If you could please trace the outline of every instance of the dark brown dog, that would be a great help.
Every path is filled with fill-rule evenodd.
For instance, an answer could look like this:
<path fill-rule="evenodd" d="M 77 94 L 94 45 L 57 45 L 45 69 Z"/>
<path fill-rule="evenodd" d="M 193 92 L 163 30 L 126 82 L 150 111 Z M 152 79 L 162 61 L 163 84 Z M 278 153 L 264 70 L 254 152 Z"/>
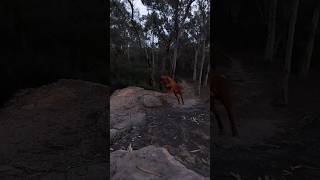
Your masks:
<path fill-rule="evenodd" d="M 214 100 L 217 100 L 221 102 L 225 109 L 226 109 L 231 126 L 232 134 L 234 136 L 239 136 L 238 131 L 235 124 L 232 104 L 231 93 L 230 81 L 223 76 L 223 75 L 211 72 L 210 73 L 210 94 L 211 104 L 213 115 L 216 115 L 216 117 L 220 131 L 223 132 L 223 125 L 219 116 L 214 108 Z"/>

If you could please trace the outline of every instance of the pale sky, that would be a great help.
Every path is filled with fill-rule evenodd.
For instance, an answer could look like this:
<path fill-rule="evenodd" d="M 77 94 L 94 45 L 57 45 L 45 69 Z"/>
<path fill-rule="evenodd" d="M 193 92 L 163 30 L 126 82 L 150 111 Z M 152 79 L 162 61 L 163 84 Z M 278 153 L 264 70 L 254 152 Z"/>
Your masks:
<path fill-rule="evenodd" d="M 147 15 L 147 10 L 146 6 L 143 5 L 141 1 L 142 0 L 134 0 L 134 7 L 138 9 L 139 9 L 140 15 L 142 16 L 143 15 Z"/>
<path fill-rule="evenodd" d="M 141 0 L 132 0 L 134 5 L 135 10 L 138 10 L 140 14 L 140 16 L 145 15 L 147 15 L 148 11 L 147 13 L 147 7 L 142 4 Z M 192 3 L 191 12 L 193 15 L 194 13 L 194 11 L 196 11 L 198 7 L 196 3 Z M 129 12 L 131 12 L 131 9 L 129 5 L 127 0 L 122 0 L 123 3 L 124 1 L 127 6 Z"/>
<path fill-rule="evenodd" d="M 147 7 L 142 4 L 141 0 L 132 0 L 134 7 L 135 11 L 138 10 L 140 15 L 140 17 L 144 15 L 147 15 L 148 14 L 147 9 Z M 131 12 L 131 8 L 127 0 L 123 0 L 121 1 L 125 2 L 127 10 L 129 11 L 127 12 Z M 158 41 L 157 37 L 155 37 L 154 41 L 156 42 Z M 146 42 L 150 45 L 151 42 L 149 41 Z M 142 22 L 141 22 L 142 24 L 144 23 Z"/>
<path fill-rule="evenodd" d="M 141 1 L 142 0 L 132 0 L 135 10 L 139 10 L 140 16 L 145 15 L 147 15 L 147 10 L 146 6 L 143 5 Z M 126 5 L 127 10 L 130 12 L 131 12 L 131 8 L 127 0 L 122 0 L 122 3 L 123 1 Z"/>
<path fill-rule="evenodd" d="M 132 0 L 134 7 L 135 11 L 138 10 L 140 14 L 140 17 L 144 15 L 147 15 L 148 14 L 147 9 L 147 7 L 142 4 L 141 0 Z M 191 13 L 194 14 L 194 11 L 198 10 L 197 9 L 197 5 L 196 3 L 192 3 L 193 6 L 191 8 Z M 131 12 L 131 8 L 127 0 L 122 0 L 123 3 L 124 1 L 128 10 L 128 12 Z M 159 41 L 158 40 L 155 36 L 155 42 Z M 187 20 L 188 22 L 188 19 Z"/>

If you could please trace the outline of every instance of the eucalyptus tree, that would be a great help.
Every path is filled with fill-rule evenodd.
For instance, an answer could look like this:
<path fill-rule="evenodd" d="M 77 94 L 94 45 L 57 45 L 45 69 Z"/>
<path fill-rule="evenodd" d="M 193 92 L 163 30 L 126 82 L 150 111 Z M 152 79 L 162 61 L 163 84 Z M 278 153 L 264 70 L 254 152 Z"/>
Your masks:
<path fill-rule="evenodd" d="M 293 48 L 295 31 L 296 27 L 295 27 L 297 19 L 298 14 L 299 2 L 301 0 L 294 0 L 293 2 L 292 9 L 292 13 L 289 24 L 288 34 L 286 50 L 285 63 L 284 61 L 285 64 L 283 72 L 284 75 L 282 80 L 281 93 L 281 99 L 283 104 L 286 105 L 288 104 L 288 97 L 289 85 L 289 81 L 291 73 L 292 59 Z"/>
<path fill-rule="evenodd" d="M 301 76 L 305 76 L 304 77 L 308 75 L 310 69 L 314 46 L 314 41 L 316 37 L 317 30 L 319 25 L 318 26 L 320 15 L 320 2 L 316 2 L 315 9 L 314 9 L 311 27 L 309 30 L 310 31 L 309 33 L 308 42 L 305 51 L 306 51 L 305 54 L 302 64 L 301 71 Z"/>
<path fill-rule="evenodd" d="M 201 46 L 201 41 L 200 43 L 201 37 L 200 26 L 201 18 L 200 13 L 201 12 L 197 11 L 197 6 L 192 7 L 195 9 L 193 13 L 193 15 L 188 22 L 186 22 L 185 28 L 186 28 L 189 34 L 189 38 L 192 45 L 193 45 L 194 50 L 194 54 L 193 71 L 193 81 L 195 81 L 197 77 L 198 59 L 199 53 Z"/>
<path fill-rule="evenodd" d="M 182 34 L 185 24 L 185 22 L 189 14 L 191 9 L 191 5 L 195 0 L 159 0 L 155 1 L 149 0 L 142 0 L 143 4 L 147 6 L 158 14 L 159 20 L 157 23 L 158 28 L 157 29 L 159 37 L 159 41 L 163 43 L 162 47 L 164 48 L 164 52 L 167 52 L 169 56 L 172 48 L 173 50 L 173 57 L 171 61 L 171 67 L 170 74 L 174 79 L 177 64 L 179 44 L 179 40 Z M 163 59 L 162 67 L 165 67 L 165 59 Z"/>
<path fill-rule="evenodd" d="M 202 83 L 203 70 L 206 57 L 207 54 L 208 56 L 208 49 L 210 42 L 210 37 L 209 39 L 210 30 L 209 32 L 210 27 L 209 22 L 210 24 L 210 12 L 209 14 L 210 1 L 206 0 L 197 0 L 198 4 L 201 18 L 200 28 L 202 45 L 202 49 L 200 69 L 199 73 L 198 82 L 198 94 L 200 94 L 200 91 Z M 210 65 L 210 58 L 207 58 L 209 62 L 208 65 Z M 211 69 L 207 69 L 207 73 L 209 73 L 209 70 Z"/>

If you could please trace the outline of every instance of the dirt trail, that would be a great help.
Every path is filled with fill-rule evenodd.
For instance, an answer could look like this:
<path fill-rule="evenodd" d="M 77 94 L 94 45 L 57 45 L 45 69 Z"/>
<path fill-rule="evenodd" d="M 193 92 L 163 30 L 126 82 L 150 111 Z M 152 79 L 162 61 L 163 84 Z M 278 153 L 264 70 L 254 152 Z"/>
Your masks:
<path fill-rule="evenodd" d="M 238 175 L 243 179 L 256 179 L 267 176 L 276 179 L 301 179 L 318 180 L 320 177 L 320 168 L 319 158 L 320 142 L 315 139 L 320 138 L 318 130 L 320 128 L 319 113 L 314 113 L 308 108 L 304 108 L 303 114 L 292 107 L 286 108 L 276 108 L 271 106 L 270 102 L 274 96 L 274 87 L 276 81 L 274 72 L 268 71 L 266 67 L 254 65 L 254 61 L 247 61 L 240 57 L 239 59 L 229 58 L 232 63 L 232 67 L 224 70 L 233 83 L 233 98 L 235 105 L 234 109 L 236 118 L 236 123 L 239 129 L 240 137 L 236 138 L 231 137 L 230 131 L 224 135 L 220 135 L 215 129 L 214 139 L 215 143 L 214 155 L 214 178 L 217 180 L 225 180 L 236 179 L 234 174 Z M 290 97 L 301 96 L 301 92 L 314 92 L 316 88 L 312 89 L 303 89 L 291 89 L 292 95 Z M 223 108 L 218 106 L 218 109 L 225 124 L 226 130 L 230 130 L 226 114 Z M 292 105 L 301 103 L 295 98 L 291 98 Z M 319 107 L 320 103 L 316 104 L 313 102 L 312 107 Z M 302 97 L 299 99 L 306 99 L 306 97 Z M 296 82 L 291 84 L 299 85 Z"/>
<path fill-rule="evenodd" d="M 267 97 L 266 94 L 260 85 L 264 83 L 255 74 L 251 73 L 245 71 L 239 61 L 233 58 L 230 58 L 233 64 L 232 68 L 227 71 L 225 75 L 229 77 L 233 84 L 233 97 L 235 105 L 234 110 L 235 110 L 236 122 L 240 132 L 240 138 L 234 138 L 230 136 L 232 132 L 229 132 L 224 135 L 219 135 L 218 130 L 219 129 L 215 129 L 215 140 L 217 145 L 225 147 L 230 147 L 240 145 L 244 145 L 249 146 L 260 142 L 264 139 L 269 138 L 281 130 L 278 126 L 280 122 L 279 119 L 283 120 L 283 118 L 276 118 L 272 116 L 276 112 L 272 112 L 273 110 L 268 107 L 268 100 L 260 97 Z M 229 124 L 225 110 L 218 103 L 218 108 L 219 114 L 223 114 L 224 123 L 227 131 L 229 128 Z"/>

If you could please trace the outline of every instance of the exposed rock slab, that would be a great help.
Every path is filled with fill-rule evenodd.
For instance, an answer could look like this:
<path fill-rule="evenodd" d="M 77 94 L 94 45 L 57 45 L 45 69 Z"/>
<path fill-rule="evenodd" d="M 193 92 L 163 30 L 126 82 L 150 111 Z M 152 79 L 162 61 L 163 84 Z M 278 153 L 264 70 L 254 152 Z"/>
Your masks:
<path fill-rule="evenodd" d="M 149 180 L 209 180 L 208 176 L 206 178 L 188 169 L 182 164 L 173 158 L 165 148 L 163 148 L 152 146 L 148 146 L 141 149 L 130 152 L 122 150 L 119 150 L 111 153 L 110 158 L 110 172 L 112 180 L 142 180 L 140 179 Z"/>
<path fill-rule="evenodd" d="M 111 96 L 110 101 L 110 142 L 113 143 L 123 135 L 132 129 L 132 127 L 137 126 L 143 125 L 145 123 L 146 111 L 147 109 L 162 106 L 164 102 L 163 98 L 164 94 L 154 91 L 146 90 L 142 88 L 138 87 L 129 87 L 115 91 Z"/>
<path fill-rule="evenodd" d="M 149 108 L 158 107 L 163 105 L 163 103 L 158 97 L 150 95 L 144 95 L 143 98 L 143 102 L 144 106 Z"/>

